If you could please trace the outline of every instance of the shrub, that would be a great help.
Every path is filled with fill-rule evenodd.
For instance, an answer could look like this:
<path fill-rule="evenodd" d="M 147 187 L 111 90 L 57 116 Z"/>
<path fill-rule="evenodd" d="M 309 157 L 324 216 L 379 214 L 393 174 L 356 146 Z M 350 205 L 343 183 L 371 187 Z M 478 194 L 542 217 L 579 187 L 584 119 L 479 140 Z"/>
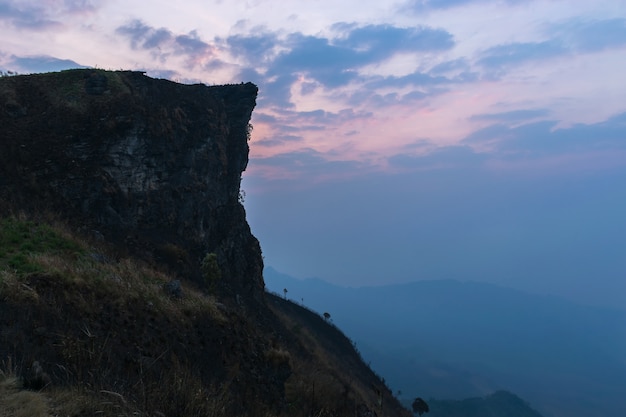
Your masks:
<path fill-rule="evenodd" d="M 214 293 L 216 292 L 218 282 L 221 278 L 221 270 L 218 263 L 217 256 L 215 253 L 208 253 L 204 258 L 201 265 L 201 269 L 205 283 L 209 292 Z"/>

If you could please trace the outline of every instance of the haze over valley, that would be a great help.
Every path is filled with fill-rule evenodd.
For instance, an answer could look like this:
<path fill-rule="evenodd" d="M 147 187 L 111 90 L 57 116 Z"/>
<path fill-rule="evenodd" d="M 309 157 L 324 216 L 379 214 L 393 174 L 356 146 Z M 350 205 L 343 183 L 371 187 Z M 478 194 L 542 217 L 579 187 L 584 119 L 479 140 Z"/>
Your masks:
<path fill-rule="evenodd" d="M 383 376 L 393 390 L 409 398 L 416 397 L 457 400 L 488 395 L 499 390 L 507 390 L 520 396 L 546 417 L 619 415 L 626 407 L 624 395 L 626 387 L 626 311 L 586 306 L 553 296 L 542 296 L 491 284 L 451 280 L 436 280 L 372 287 L 340 287 L 318 279 L 299 280 L 266 267 L 264 275 L 268 289 L 321 313 L 328 312 L 334 324 L 345 331 L 374 370 Z"/>

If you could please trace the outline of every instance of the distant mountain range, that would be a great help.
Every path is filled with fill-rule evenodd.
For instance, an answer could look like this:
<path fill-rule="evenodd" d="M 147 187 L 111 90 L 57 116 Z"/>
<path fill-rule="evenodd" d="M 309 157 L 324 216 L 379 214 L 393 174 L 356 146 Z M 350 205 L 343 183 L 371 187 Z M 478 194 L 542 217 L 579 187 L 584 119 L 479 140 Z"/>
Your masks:
<path fill-rule="evenodd" d="M 499 417 L 503 416 L 508 417 L 542 417 L 539 413 L 531 408 L 525 401 L 513 394 L 506 391 L 498 391 L 483 398 L 478 397 L 461 400 L 431 400 L 429 404 L 429 417 Z"/>
<path fill-rule="evenodd" d="M 349 288 L 336 286 L 318 279 L 299 280 L 266 267 L 264 274 L 267 289 L 322 313 L 327 312 L 331 320 L 353 340 L 365 359 L 387 381 L 391 388 L 402 392 L 401 397 L 416 397 L 461 400 L 470 397 L 482 397 L 500 390 L 512 391 L 527 400 L 546 417 L 601 417 L 626 415 L 626 312 L 580 305 L 552 296 L 540 296 L 490 284 L 449 280 L 424 281 L 376 287 Z"/>

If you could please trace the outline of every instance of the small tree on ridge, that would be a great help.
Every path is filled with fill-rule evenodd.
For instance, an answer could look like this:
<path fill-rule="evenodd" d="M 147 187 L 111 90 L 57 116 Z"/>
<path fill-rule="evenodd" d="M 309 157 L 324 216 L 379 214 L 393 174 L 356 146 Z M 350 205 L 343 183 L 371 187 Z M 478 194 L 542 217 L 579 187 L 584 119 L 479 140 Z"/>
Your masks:
<path fill-rule="evenodd" d="M 418 397 L 413 401 L 412 405 L 412 409 L 414 414 L 418 414 L 420 416 L 424 413 L 428 413 L 429 409 L 428 405 L 423 399 Z"/>

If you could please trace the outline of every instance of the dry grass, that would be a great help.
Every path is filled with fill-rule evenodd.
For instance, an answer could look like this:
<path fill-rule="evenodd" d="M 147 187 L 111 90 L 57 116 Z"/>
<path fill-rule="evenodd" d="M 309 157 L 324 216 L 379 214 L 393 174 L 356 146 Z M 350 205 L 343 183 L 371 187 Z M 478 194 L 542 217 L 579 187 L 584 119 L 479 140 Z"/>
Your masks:
<path fill-rule="evenodd" d="M 56 389 L 49 392 L 51 401 L 54 405 L 53 410 L 55 416 L 65 416 L 69 417 L 89 415 L 99 416 L 134 417 L 143 415 L 139 411 L 129 405 L 125 398 L 120 394 L 110 391 L 103 390 L 97 391 L 92 391 L 83 387 L 73 387 L 65 389 Z"/>
<path fill-rule="evenodd" d="M 392 394 L 375 374 L 364 366 L 359 366 L 361 359 L 351 342 L 334 326 L 329 326 L 327 322 L 316 313 L 285 301 L 279 296 L 275 296 L 276 302 L 270 305 L 273 311 L 298 340 L 299 344 L 305 348 L 306 353 L 302 358 L 297 347 L 290 346 L 292 369 L 292 373 L 285 384 L 285 393 L 290 417 L 361 415 L 363 406 L 381 416 L 381 407 L 379 393 L 382 393 L 383 409 L 387 410 L 384 415 L 404 416 L 409 414 L 395 403 Z M 308 355 L 314 356 L 312 361 Z"/>
<path fill-rule="evenodd" d="M 21 216 L 0 220 L 0 297 L 4 291 L 20 300 L 34 302 L 38 301 L 39 295 L 25 283 L 27 275 L 39 272 L 54 276 L 68 285 L 82 287 L 88 289 L 97 287 L 99 293 L 106 293 L 108 299 L 119 300 L 134 300 L 144 302 L 156 309 L 178 318 L 187 317 L 206 312 L 218 322 L 226 321 L 214 297 L 206 294 L 189 284 L 185 283 L 183 299 L 172 299 L 163 290 L 163 285 L 172 280 L 172 277 L 138 260 L 132 259 L 123 259 L 112 261 L 106 254 L 106 248 L 94 246 L 85 240 L 71 233 L 67 227 L 57 222 L 52 225 L 35 223 Z"/>
<path fill-rule="evenodd" d="M 291 366 L 292 362 L 291 358 L 291 354 L 286 350 L 280 347 L 272 348 L 266 351 L 265 354 L 266 359 L 275 366 L 279 366 L 285 364 Z"/>
<path fill-rule="evenodd" d="M 137 394 L 143 397 L 143 409 L 137 408 L 137 404 L 127 400 L 122 394 L 111 390 L 101 389 L 93 389 L 89 385 L 51 388 L 42 392 L 24 391 L 20 380 L 13 371 L 0 371 L 0 417 L 48 417 L 55 416 L 76 417 L 89 415 L 96 416 L 126 417 L 157 416 L 167 415 L 173 408 L 182 415 L 214 417 L 224 416 L 229 403 L 233 401 L 228 392 L 228 384 L 218 386 L 212 385 L 207 387 L 200 380 L 198 376 L 193 374 L 187 369 L 180 367 L 167 374 L 162 380 L 145 387 L 136 387 Z"/>
<path fill-rule="evenodd" d="M 47 417 L 49 414 L 49 407 L 47 398 L 40 393 L 22 390 L 20 380 L 11 369 L 11 361 L 9 361 L 8 370 L 0 371 L 0 417 Z"/>
<path fill-rule="evenodd" d="M 38 283 L 38 279 L 50 280 L 56 288 L 56 297 L 66 296 L 75 306 L 77 310 L 88 313 L 98 307 L 93 304 L 101 298 L 122 310 L 130 305 L 141 305 L 176 323 L 190 323 L 198 317 L 207 318 L 219 325 L 228 321 L 215 298 L 202 292 L 189 283 L 183 283 L 183 298 L 172 298 L 162 287 L 174 278 L 141 261 L 127 258 L 117 259 L 107 253 L 107 249 L 89 242 L 73 234 L 62 225 L 38 224 L 21 216 L 0 220 L 0 299 L 23 305 L 42 306 L 50 302 L 50 291 Z M 161 400 L 165 409 L 171 401 L 178 401 L 192 415 L 219 416 L 230 400 L 226 387 L 205 386 L 198 377 L 182 367 L 164 372 L 159 380 L 129 388 L 136 393 L 134 400 L 127 400 L 112 387 L 101 387 L 84 380 L 79 385 L 64 387 L 58 386 L 45 389 L 45 394 L 21 389 L 19 373 L 10 360 L 0 366 L 0 417 L 77 416 L 91 415 L 106 416 L 142 416 L 146 409 L 154 409 Z M 86 323 L 77 337 L 74 333 L 58 334 L 54 348 L 75 367 L 68 366 L 68 372 L 78 378 L 80 370 L 106 361 L 108 337 L 95 337 Z M 8 263 L 17 257 L 21 263 L 12 263 L 18 268 L 12 268 Z"/>

